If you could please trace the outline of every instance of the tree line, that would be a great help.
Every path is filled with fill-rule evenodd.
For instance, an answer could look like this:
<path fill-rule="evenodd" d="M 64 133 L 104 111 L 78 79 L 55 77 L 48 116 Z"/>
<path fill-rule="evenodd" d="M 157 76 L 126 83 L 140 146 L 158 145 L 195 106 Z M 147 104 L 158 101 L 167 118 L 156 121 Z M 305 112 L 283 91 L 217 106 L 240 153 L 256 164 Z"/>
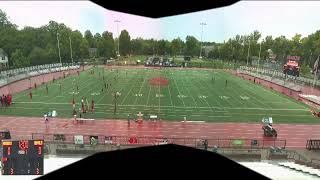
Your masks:
<path fill-rule="evenodd" d="M 217 44 L 215 49 L 209 53 L 209 57 L 232 61 L 245 62 L 248 60 L 250 64 L 250 62 L 255 59 L 259 59 L 259 54 L 262 61 L 269 58 L 269 48 L 276 56 L 275 60 L 281 63 L 285 63 L 288 55 L 295 56 L 301 56 L 301 65 L 312 67 L 315 61 L 320 53 L 320 30 L 319 30 L 303 38 L 301 34 L 295 34 L 290 40 L 284 36 L 275 37 L 267 36 L 262 39 L 260 31 L 255 31 L 248 35 L 237 35 L 229 39 L 223 43 Z"/>
<path fill-rule="evenodd" d="M 105 31 L 101 34 L 97 33 L 93 35 L 89 30 L 85 31 L 83 35 L 79 30 L 74 30 L 62 23 L 51 21 L 47 24 L 38 28 L 32 27 L 25 27 L 19 31 L 17 25 L 10 22 L 5 12 L 0 10 L 0 47 L 9 55 L 9 63 L 11 67 L 21 67 L 59 62 L 58 39 L 59 37 L 60 54 L 62 63 L 68 63 L 72 62 L 71 55 L 72 50 L 72 57 L 75 62 L 90 58 L 115 58 L 118 53 L 118 43 L 121 56 L 134 55 L 145 55 L 176 56 L 180 55 L 198 57 L 201 45 L 199 40 L 193 36 L 187 36 L 185 40 L 177 38 L 170 41 L 162 39 L 161 40 L 137 38 L 132 39 L 126 30 L 121 31 L 119 38 L 115 38 L 111 32 Z M 202 42 L 202 46 L 213 46 L 214 48 L 208 53 L 207 58 L 232 61 L 241 63 L 250 62 L 260 55 L 261 59 L 267 59 L 269 55 L 267 49 L 271 49 L 273 53 L 277 55 L 276 60 L 280 62 L 284 62 L 287 55 L 301 56 L 304 64 L 311 67 L 320 52 L 320 30 L 313 33 L 306 37 L 302 37 L 299 33 L 289 40 L 284 36 L 275 37 L 267 36 L 262 40 L 260 31 L 255 31 L 248 35 L 237 35 L 222 43 L 208 42 Z"/>

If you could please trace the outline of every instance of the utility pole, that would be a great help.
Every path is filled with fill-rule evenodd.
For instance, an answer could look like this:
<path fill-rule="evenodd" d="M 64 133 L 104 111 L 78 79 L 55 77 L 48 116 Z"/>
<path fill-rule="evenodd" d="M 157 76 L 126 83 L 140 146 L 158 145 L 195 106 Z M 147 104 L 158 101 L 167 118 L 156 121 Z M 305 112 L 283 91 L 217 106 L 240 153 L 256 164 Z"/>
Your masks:
<path fill-rule="evenodd" d="M 260 62 L 261 50 L 261 46 L 262 42 L 260 42 L 260 48 L 259 53 L 258 66 L 258 70 L 259 68 Z"/>
<path fill-rule="evenodd" d="M 113 22 L 117 23 L 117 27 L 118 39 L 118 51 L 117 55 L 119 58 L 120 54 L 119 47 L 120 36 L 119 32 L 118 25 L 121 21 L 120 20 L 116 20 Z"/>
<path fill-rule="evenodd" d="M 61 57 L 60 51 L 59 40 L 59 34 L 57 31 L 57 45 L 59 53 L 59 57 L 61 66 L 62 66 Z"/>
<path fill-rule="evenodd" d="M 231 56 L 233 60 L 233 69 L 235 69 L 235 63 L 234 52 L 234 48 L 231 44 L 232 50 L 232 56 Z"/>
<path fill-rule="evenodd" d="M 69 36 L 70 52 L 71 52 L 70 56 L 71 54 L 72 65 L 75 63 L 73 63 L 72 50 L 71 37 Z"/>
<path fill-rule="evenodd" d="M 247 67 L 248 65 L 249 56 L 250 50 L 250 37 L 249 40 L 249 44 L 248 48 L 247 61 Z"/>
<path fill-rule="evenodd" d="M 201 60 L 202 56 L 202 42 L 203 30 L 203 26 L 208 25 L 204 22 L 202 22 L 200 23 L 201 27 L 201 35 L 200 48 L 200 55 L 199 57 Z"/>
<path fill-rule="evenodd" d="M 155 55 L 155 41 L 153 39 L 153 58 Z"/>

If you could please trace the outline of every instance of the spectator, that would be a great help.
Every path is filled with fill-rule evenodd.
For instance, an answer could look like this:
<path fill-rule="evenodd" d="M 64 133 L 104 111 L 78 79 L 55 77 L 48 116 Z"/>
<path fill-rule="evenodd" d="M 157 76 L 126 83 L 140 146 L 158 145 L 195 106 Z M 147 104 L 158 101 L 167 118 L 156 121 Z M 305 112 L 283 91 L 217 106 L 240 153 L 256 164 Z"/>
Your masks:
<path fill-rule="evenodd" d="M 32 101 L 32 91 L 30 91 L 29 94 L 30 101 Z"/>
<path fill-rule="evenodd" d="M 10 94 L 8 94 L 8 105 L 10 106 L 12 102 L 12 95 Z"/>
<path fill-rule="evenodd" d="M 92 98 L 91 107 L 91 111 L 94 112 L 94 100 Z"/>
<path fill-rule="evenodd" d="M 47 114 L 45 114 L 44 117 L 45 123 L 46 125 L 46 129 L 48 129 L 48 124 L 49 120 Z"/>
<path fill-rule="evenodd" d="M 0 98 L 1 104 L 3 107 L 3 99 L 1 95 Z"/>
<path fill-rule="evenodd" d="M 7 99 L 8 101 L 7 96 L 5 96 L 4 101 L 6 103 L 4 103 L 6 107 L 8 104 L 8 103 Z"/>
<path fill-rule="evenodd" d="M 204 149 L 207 150 L 208 148 L 208 140 L 206 139 L 203 141 L 204 145 Z"/>
<path fill-rule="evenodd" d="M 80 112 L 84 112 L 80 109 L 82 108 L 79 108 L 79 115 L 80 121 L 82 117 L 82 113 Z"/>

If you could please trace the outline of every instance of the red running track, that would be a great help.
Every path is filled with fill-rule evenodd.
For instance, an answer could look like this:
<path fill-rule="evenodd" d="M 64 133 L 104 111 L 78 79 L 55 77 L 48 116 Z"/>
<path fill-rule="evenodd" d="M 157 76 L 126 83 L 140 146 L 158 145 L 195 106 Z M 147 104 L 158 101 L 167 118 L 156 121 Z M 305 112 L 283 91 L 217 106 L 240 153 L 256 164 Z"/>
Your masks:
<path fill-rule="evenodd" d="M 99 120 L 92 122 L 88 122 L 84 124 L 74 124 L 72 119 L 65 119 L 51 118 L 47 129 L 43 118 L 33 117 L 35 118 L 25 117 L 10 117 L 0 116 L 0 130 L 9 129 L 13 139 L 24 139 L 31 138 L 33 133 L 63 134 L 86 135 L 90 134 L 93 135 L 120 136 L 137 136 L 179 138 L 203 138 L 214 139 L 221 138 L 228 139 L 226 138 L 263 139 L 269 139 L 264 137 L 263 136 L 263 132 L 261 128 L 262 124 L 242 123 L 212 123 L 170 122 L 166 121 L 152 122 L 144 121 L 141 125 L 132 122 L 129 127 L 127 121 L 123 120 Z M 304 125 L 282 124 L 275 124 L 274 127 L 278 130 L 278 135 L 277 139 L 286 139 L 286 148 L 297 149 L 305 148 L 307 139 L 320 139 L 320 125 Z"/>

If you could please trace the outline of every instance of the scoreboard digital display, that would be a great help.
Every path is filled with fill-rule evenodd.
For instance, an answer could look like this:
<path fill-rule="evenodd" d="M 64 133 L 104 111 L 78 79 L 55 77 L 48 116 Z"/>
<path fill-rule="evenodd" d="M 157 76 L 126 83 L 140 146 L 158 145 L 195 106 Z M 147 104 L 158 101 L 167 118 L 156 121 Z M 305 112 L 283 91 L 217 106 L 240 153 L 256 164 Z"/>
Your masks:
<path fill-rule="evenodd" d="M 17 141 L 3 140 L 2 143 L 2 175 L 43 175 L 44 156 L 43 151 L 43 140 L 23 140 Z"/>
<path fill-rule="evenodd" d="M 0 131 L 0 143 L 1 141 L 1 140 L 6 139 L 11 139 L 11 136 L 9 131 Z"/>

